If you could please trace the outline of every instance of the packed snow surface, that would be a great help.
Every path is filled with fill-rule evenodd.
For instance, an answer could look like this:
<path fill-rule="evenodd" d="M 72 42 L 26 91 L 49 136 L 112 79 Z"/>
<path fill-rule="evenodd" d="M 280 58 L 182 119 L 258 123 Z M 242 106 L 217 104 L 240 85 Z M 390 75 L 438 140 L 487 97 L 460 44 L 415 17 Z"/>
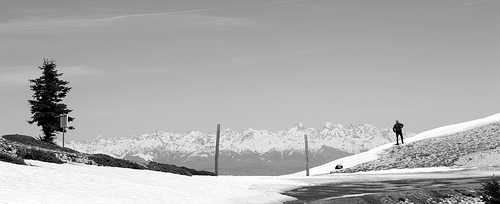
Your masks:
<path fill-rule="evenodd" d="M 444 177 L 442 172 L 458 170 L 451 168 L 433 168 L 389 170 L 377 172 L 346 174 L 335 174 L 320 176 L 305 177 L 304 172 L 279 177 L 247 176 L 221 176 L 217 177 L 203 176 L 194 176 L 190 177 L 160 172 L 96 166 L 71 163 L 61 164 L 54 164 L 28 160 L 32 166 L 17 165 L 0 161 L 0 204 L 9 203 L 122 203 L 212 203 L 281 203 L 285 201 L 294 199 L 279 193 L 293 188 L 322 183 L 345 181 L 355 181 L 359 179 L 378 179 L 418 177 Z M 494 122 L 500 122 L 500 113 L 486 118 L 430 130 L 408 139 L 406 143 L 429 138 L 451 134 Z M 320 175 L 330 172 L 336 164 L 342 164 L 347 167 L 376 159 L 379 152 L 394 145 L 386 144 L 366 152 L 340 159 L 316 168 L 311 169 L 311 175 Z M 458 169 L 460 173 L 450 173 L 449 176 L 456 176 L 465 174 Z M 491 175 L 489 171 L 486 175 Z"/>
<path fill-rule="evenodd" d="M 281 179 L 274 177 L 242 177 L 222 176 L 218 177 L 206 176 L 196 176 L 190 177 L 167 173 L 144 170 L 138 170 L 77 164 L 55 164 L 29 160 L 28 162 L 35 166 L 26 166 L 0 162 L 0 203 L 85 203 L 118 203 L 122 204 L 131 203 L 256 203 L 268 203 L 279 202 L 291 198 L 280 194 L 277 192 L 307 184 L 303 182 Z"/>

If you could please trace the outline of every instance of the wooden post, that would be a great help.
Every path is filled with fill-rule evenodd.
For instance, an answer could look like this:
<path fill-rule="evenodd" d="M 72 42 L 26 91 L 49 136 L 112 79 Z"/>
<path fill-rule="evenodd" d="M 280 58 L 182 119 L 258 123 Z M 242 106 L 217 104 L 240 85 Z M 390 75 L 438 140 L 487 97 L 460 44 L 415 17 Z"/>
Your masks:
<path fill-rule="evenodd" d="M 305 149 L 306 165 L 306 176 L 309 176 L 309 166 L 308 151 L 308 141 L 307 134 L 304 135 L 305 143 Z"/>
<path fill-rule="evenodd" d="M 220 133 L 220 124 L 217 124 L 216 142 L 215 161 L 215 173 L 218 177 L 218 163 L 219 149 Z"/>

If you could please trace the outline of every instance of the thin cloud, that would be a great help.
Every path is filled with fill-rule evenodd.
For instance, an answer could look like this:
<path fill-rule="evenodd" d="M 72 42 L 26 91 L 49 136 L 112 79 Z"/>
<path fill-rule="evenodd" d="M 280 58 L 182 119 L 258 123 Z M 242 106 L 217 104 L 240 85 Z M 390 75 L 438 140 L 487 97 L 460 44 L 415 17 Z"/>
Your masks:
<path fill-rule="evenodd" d="M 280 4 L 300 2 L 306 1 L 308 0 L 281 0 L 283 1 L 278 1 L 254 4 L 248 4 L 224 7 L 219 7 L 195 9 L 180 11 L 173 11 L 153 13 L 121 15 L 101 18 L 77 19 L 68 19 L 60 18 L 46 19 L 40 18 L 16 20 L 3 23 L 0 23 L 0 34 L 5 33 L 34 32 L 54 32 L 54 28 L 64 28 L 68 29 L 89 28 L 106 25 L 110 25 L 106 23 L 118 22 L 129 19 L 154 17 L 171 16 L 176 16 L 175 20 L 182 19 L 186 19 L 183 25 L 196 26 L 204 25 L 225 26 L 251 26 L 255 25 L 249 20 L 229 17 L 221 17 L 204 15 L 198 14 L 200 13 L 220 10 L 224 10 L 248 7 L 273 5 Z"/>
<path fill-rule="evenodd" d="M 5 11 L 6 13 L 17 14 L 27 14 L 31 15 L 36 14 L 48 14 L 55 13 L 61 11 L 61 9 L 54 8 L 48 7 L 38 7 L 34 8 L 10 8 Z"/>
<path fill-rule="evenodd" d="M 27 87 L 29 84 L 29 79 L 33 79 L 35 78 L 40 74 L 38 69 L 34 69 L 34 67 L 20 66 L 18 67 L 14 67 L 0 68 L 0 87 L 9 87 L 26 85 Z"/>
<path fill-rule="evenodd" d="M 40 33 L 44 33 L 57 32 L 61 30 L 54 28 L 60 28 L 73 29 L 94 27 L 98 25 L 87 20 L 81 20 L 59 19 L 25 19 L 21 20 L 12 21 L 5 23 L 0 23 L 0 34 L 9 34 L 28 33 L 35 32 Z"/>
<path fill-rule="evenodd" d="M 159 16 L 174 15 L 183 14 L 196 13 L 200 12 L 209 11 L 219 10 L 223 8 L 209 8 L 205 9 L 199 9 L 183 11 L 169 12 L 154 13 L 144 14 L 139 14 L 123 15 L 105 18 L 89 20 L 92 21 L 111 21 L 124 19 L 129 18 L 137 18 L 144 17 Z"/>
<path fill-rule="evenodd" d="M 258 4 L 249 4 L 241 5 L 226 7 L 219 7 L 200 9 L 196 9 L 181 11 L 164 12 L 156 13 L 144 14 L 140 14 L 124 15 L 106 18 L 98 19 L 95 20 L 99 21 L 106 21 L 123 19 L 128 18 L 129 18 L 156 16 L 172 15 L 181 14 L 197 13 L 204 12 L 220 10 L 223 10 L 253 6 L 271 5 L 275 4 L 279 4 L 290 3 L 306 1 L 307 0 L 284 0 L 282 1 L 270 2 Z"/>
<path fill-rule="evenodd" d="M 249 26 L 256 26 L 251 20 L 229 17 L 210 16 L 198 14 L 193 10 L 189 11 L 160 13 L 144 14 L 125 15 L 96 19 L 32 19 L 21 21 L 14 21 L 6 23 L 0 23 L 0 34 L 10 34 L 36 32 L 43 33 L 58 32 L 62 30 L 67 31 L 75 31 L 77 32 L 96 29 L 109 26 L 114 24 L 121 25 L 117 23 L 138 23 L 143 24 L 148 21 L 157 21 L 174 28 L 178 26 L 236 26 L 240 27 Z M 136 18 L 150 18 L 148 19 L 138 19 Z M 170 16 L 167 18 L 162 18 L 162 17 Z M 206 11 L 210 9 L 202 9 Z M 199 12 L 203 10 L 195 10 Z"/>
<path fill-rule="evenodd" d="M 284 1 L 280 1 L 272 2 L 264 3 L 261 5 L 269 5 L 276 4 L 291 3 L 299 2 L 308 1 L 306 0 L 282 0 Z"/>
<path fill-rule="evenodd" d="M 13 67 L 0 68 L 0 87 L 30 86 L 29 80 L 37 78 L 41 75 L 41 71 L 35 66 L 19 66 Z M 71 77 L 87 75 L 95 74 L 95 71 L 89 67 L 75 66 L 58 67 L 57 69 L 59 73 L 63 73 L 63 77 Z"/>
<path fill-rule="evenodd" d="M 97 71 L 94 69 L 89 67 L 81 66 L 58 66 L 58 70 L 59 72 L 65 74 L 62 76 L 79 76 L 86 75 L 84 76 L 90 75 L 97 74 Z"/>
<path fill-rule="evenodd" d="M 478 0 L 480 1 L 470 2 L 472 3 L 463 4 L 462 7 L 469 6 L 476 4 L 477 4 L 481 3 L 486 2 L 491 0 Z"/>

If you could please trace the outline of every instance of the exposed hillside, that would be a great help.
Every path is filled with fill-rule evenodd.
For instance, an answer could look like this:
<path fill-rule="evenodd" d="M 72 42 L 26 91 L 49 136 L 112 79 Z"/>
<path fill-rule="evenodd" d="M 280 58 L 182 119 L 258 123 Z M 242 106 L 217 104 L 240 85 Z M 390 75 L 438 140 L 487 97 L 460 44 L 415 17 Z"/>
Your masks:
<path fill-rule="evenodd" d="M 16 135 L 5 135 L 0 138 L 0 161 L 4 161 L 23 165 L 25 159 L 32 160 L 38 160 L 46 162 L 61 164 L 62 163 L 72 162 L 93 165 L 117 167 L 148 170 L 165 172 L 191 176 L 192 175 L 216 175 L 207 171 L 197 171 L 197 170 L 184 167 L 180 167 L 173 165 L 150 162 L 146 164 L 134 162 L 122 159 L 118 159 L 104 154 L 87 154 L 76 151 L 69 148 L 64 148 L 54 145 L 42 142 L 30 136 Z"/>
<path fill-rule="evenodd" d="M 500 123 L 493 123 L 469 130 L 449 135 L 422 140 L 399 146 L 395 146 L 386 150 L 380 154 L 378 159 L 370 162 L 360 164 L 353 167 L 341 170 L 335 172 L 352 172 L 395 169 L 448 166 L 476 167 L 487 166 L 500 166 Z"/>

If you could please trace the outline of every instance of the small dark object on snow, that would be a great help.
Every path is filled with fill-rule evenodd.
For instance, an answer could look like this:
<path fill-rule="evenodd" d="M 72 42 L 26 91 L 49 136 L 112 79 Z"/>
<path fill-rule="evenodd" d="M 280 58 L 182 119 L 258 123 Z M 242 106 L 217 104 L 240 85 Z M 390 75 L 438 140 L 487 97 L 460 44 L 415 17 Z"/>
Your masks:
<path fill-rule="evenodd" d="M 335 169 L 343 169 L 343 166 L 340 164 L 339 164 L 335 166 Z"/>

